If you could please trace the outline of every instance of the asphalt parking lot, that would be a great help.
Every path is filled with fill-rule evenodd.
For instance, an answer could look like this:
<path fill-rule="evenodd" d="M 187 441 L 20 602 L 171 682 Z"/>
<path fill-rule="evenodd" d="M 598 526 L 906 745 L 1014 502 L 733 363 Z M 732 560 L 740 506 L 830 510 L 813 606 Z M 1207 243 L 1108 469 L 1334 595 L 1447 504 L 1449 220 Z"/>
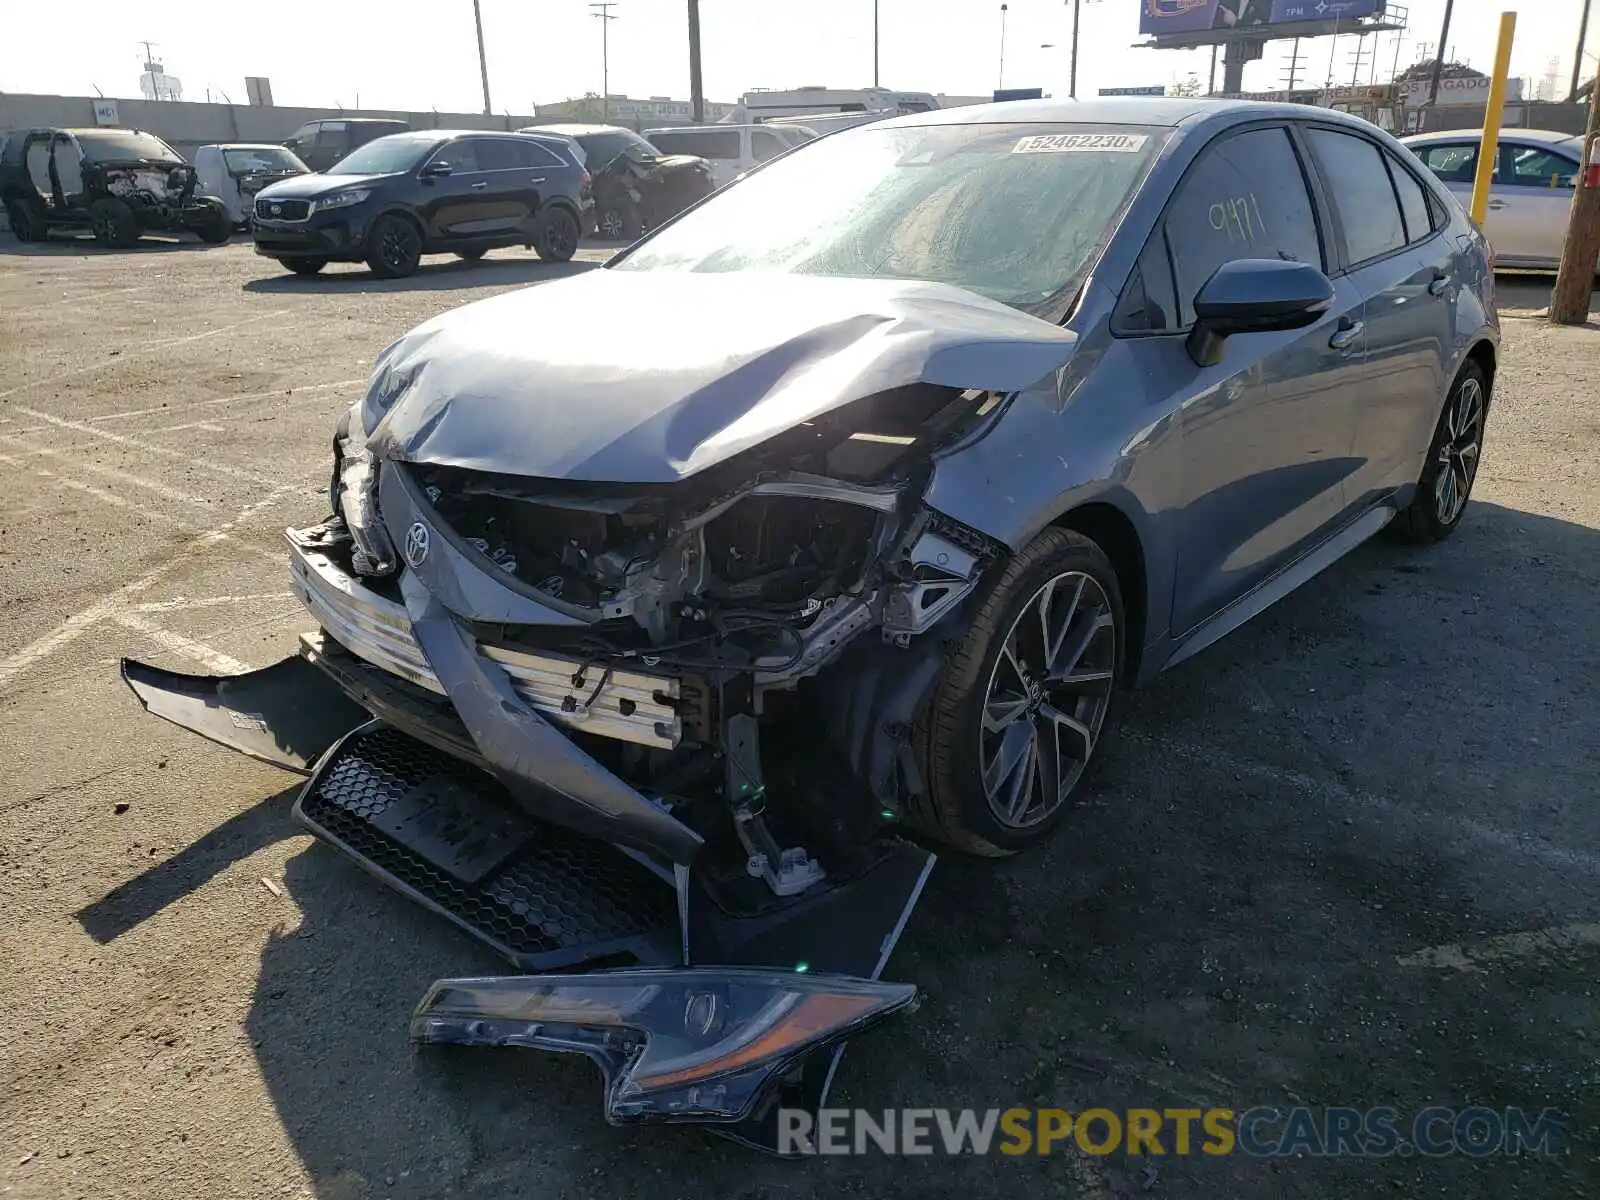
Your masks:
<path fill-rule="evenodd" d="M 1600 804 L 1600 326 L 1559 331 L 1511 314 L 1477 498 L 1459 537 L 1428 553 L 1371 545 L 1135 699 L 1098 767 L 1090 801 L 1046 851 L 1001 864 L 944 859 L 887 973 L 926 990 L 921 1010 L 849 1051 L 836 1100 L 866 1107 L 1250 1108 L 1258 1105 L 1561 1110 L 1570 1150 L 1554 1158 L 1343 1159 L 1090 1155 L 773 1162 L 695 1131 L 610 1129 L 600 1119 L 599 1077 L 585 1061 L 518 1052 L 413 1051 L 404 1034 L 410 1009 L 434 977 L 499 971 L 498 961 L 305 836 L 288 819 L 296 781 L 144 716 L 116 676 L 119 655 L 227 673 L 287 654 L 305 620 L 288 592 L 278 530 L 322 516 L 331 426 L 387 342 L 442 309 L 572 272 L 505 250 L 476 265 L 437 258 L 413 279 L 379 283 L 354 266 L 296 280 L 239 245 L 152 243 L 123 254 L 65 241 L 39 251 L 0 235 L 0 902 L 0 1194 L 21 1197 L 705 1197 L 905 1196 L 1558 1197 L 1600 1194 Z M 1512 314 L 1538 305 L 1538 285 L 1507 283 Z"/>

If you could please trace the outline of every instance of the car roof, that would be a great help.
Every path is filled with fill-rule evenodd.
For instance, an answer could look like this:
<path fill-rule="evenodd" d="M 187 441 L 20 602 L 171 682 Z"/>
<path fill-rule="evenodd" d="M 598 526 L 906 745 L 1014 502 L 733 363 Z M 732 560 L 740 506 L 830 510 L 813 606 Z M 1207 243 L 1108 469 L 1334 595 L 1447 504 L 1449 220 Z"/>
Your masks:
<path fill-rule="evenodd" d="M 1541 144 L 1556 144 L 1574 140 L 1576 135 L 1557 131 L 1521 128 L 1509 128 L 1501 131 L 1499 140 Z M 1480 129 L 1443 130 L 1408 136 L 1401 140 L 1408 145 L 1471 140 L 1481 140 L 1484 131 Z"/>
<path fill-rule="evenodd" d="M 674 133 L 755 130 L 768 128 L 765 124 L 759 123 L 741 124 L 725 123 L 705 123 L 696 125 L 651 127 L 645 130 L 646 135 L 653 133 Z M 792 128 L 792 126 L 783 126 L 779 128 Z"/>
<path fill-rule="evenodd" d="M 287 150 L 281 143 L 262 143 L 228 142 L 208 144 L 199 148 L 204 149 L 231 150 L 235 149 L 256 150 Z"/>
<path fill-rule="evenodd" d="M 1017 101 L 962 106 L 892 117 L 876 124 L 906 127 L 929 125 L 1005 123 L 1070 123 L 1175 126 L 1202 112 L 1247 107 L 1289 110 L 1305 106 L 1268 105 L 1253 102 L 1150 97 L 1146 98 L 1107 98 L 1079 101 L 1056 99 Z"/>

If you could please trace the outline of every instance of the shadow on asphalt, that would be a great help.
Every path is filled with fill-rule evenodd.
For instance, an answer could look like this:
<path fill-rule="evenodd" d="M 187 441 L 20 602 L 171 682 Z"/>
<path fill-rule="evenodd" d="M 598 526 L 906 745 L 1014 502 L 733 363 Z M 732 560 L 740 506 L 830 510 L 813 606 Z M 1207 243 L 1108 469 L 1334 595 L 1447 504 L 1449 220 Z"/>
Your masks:
<path fill-rule="evenodd" d="M 869 1107 L 1249 1108 L 1260 1105 L 1391 1105 L 1412 1117 L 1430 1104 L 1561 1109 L 1583 1131 L 1600 1124 L 1592 1053 L 1594 954 L 1550 952 L 1474 974 L 1396 964 L 1421 948 L 1600 917 L 1595 886 L 1593 784 L 1592 633 L 1600 624 L 1600 534 L 1587 527 L 1478 502 L 1455 539 L 1423 551 L 1370 542 L 1246 627 L 1157 681 L 1131 703 L 1100 759 L 1083 804 L 1045 847 L 1001 863 L 945 857 L 886 974 L 924 989 L 921 1009 L 852 1046 L 833 1103 Z M 408 1013 L 433 978 L 509 970 L 468 938 L 379 885 L 331 849 L 315 844 L 288 862 L 285 879 L 303 924 L 267 943 L 247 1026 L 274 1104 L 319 1197 L 550 1196 L 907 1196 L 978 1200 L 1026 1194 L 1128 1196 L 1147 1194 L 1270 1197 L 1579 1195 L 1600 1182 L 1592 1154 L 1551 1161 L 1211 1157 L 1089 1158 L 1067 1149 L 1050 1158 L 841 1158 L 782 1164 L 689 1129 L 614 1130 L 602 1121 L 600 1074 L 581 1058 L 512 1050 L 410 1049 Z M 264 842 L 291 834 L 286 791 L 84 911 L 84 926 L 104 941 Z"/>
<path fill-rule="evenodd" d="M 299 786 L 291 787 L 234 816 L 170 858 L 120 886 L 75 914 L 83 928 L 96 943 L 105 944 L 189 895 L 234 864 L 266 847 L 296 834 L 288 816 Z"/>
<path fill-rule="evenodd" d="M 415 275 L 397 279 L 380 279 L 366 270 L 332 270 L 322 275 L 303 277 L 288 272 L 249 281 L 243 285 L 243 291 L 263 293 L 305 293 L 394 292 L 448 290 L 479 287 L 500 287 L 521 283 L 542 283 L 582 273 L 600 267 L 600 263 L 578 260 L 555 264 L 527 258 L 501 259 L 487 257 L 474 262 L 452 258 L 444 261 L 425 261 Z M 273 265 L 269 259 L 261 259 L 264 266 Z"/>

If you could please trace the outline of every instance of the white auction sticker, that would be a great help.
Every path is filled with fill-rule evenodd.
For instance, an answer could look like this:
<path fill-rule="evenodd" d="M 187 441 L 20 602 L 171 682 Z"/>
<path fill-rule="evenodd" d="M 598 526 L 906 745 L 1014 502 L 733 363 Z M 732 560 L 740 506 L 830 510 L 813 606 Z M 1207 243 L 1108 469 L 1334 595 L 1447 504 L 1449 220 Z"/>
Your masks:
<path fill-rule="evenodd" d="M 1020 139 L 1013 148 L 1013 153 L 1118 152 L 1133 153 L 1142 150 L 1148 139 L 1148 135 L 1136 134 L 1054 134 L 1050 135 L 1036 135 Z"/>

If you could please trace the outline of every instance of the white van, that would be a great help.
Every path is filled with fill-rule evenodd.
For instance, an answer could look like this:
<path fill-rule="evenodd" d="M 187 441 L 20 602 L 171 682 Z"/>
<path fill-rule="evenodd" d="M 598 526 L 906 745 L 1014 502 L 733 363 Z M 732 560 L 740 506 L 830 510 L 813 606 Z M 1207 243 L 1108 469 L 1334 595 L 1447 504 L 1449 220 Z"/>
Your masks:
<path fill-rule="evenodd" d="M 254 194 L 268 185 L 309 171 L 308 166 L 290 150 L 280 145 L 264 144 L 230 143 L 200 146 L 193 159 L 198 179 L 197 192 L 220 198 L 235 226 L 248 224 L 251 216 Z"/>
<path fill-rule="evenodd" d="M 752 125 L 714 124 L 653 129 L 646 130 L 643 136 L 663 154 L 689 154 L 704 158 L 711 163 L 714 184 L 720 188 L 755 166 L 777 156 L 815 136 L 810 130 L 802 126 L 790 125 L 781 128 Z"/>

